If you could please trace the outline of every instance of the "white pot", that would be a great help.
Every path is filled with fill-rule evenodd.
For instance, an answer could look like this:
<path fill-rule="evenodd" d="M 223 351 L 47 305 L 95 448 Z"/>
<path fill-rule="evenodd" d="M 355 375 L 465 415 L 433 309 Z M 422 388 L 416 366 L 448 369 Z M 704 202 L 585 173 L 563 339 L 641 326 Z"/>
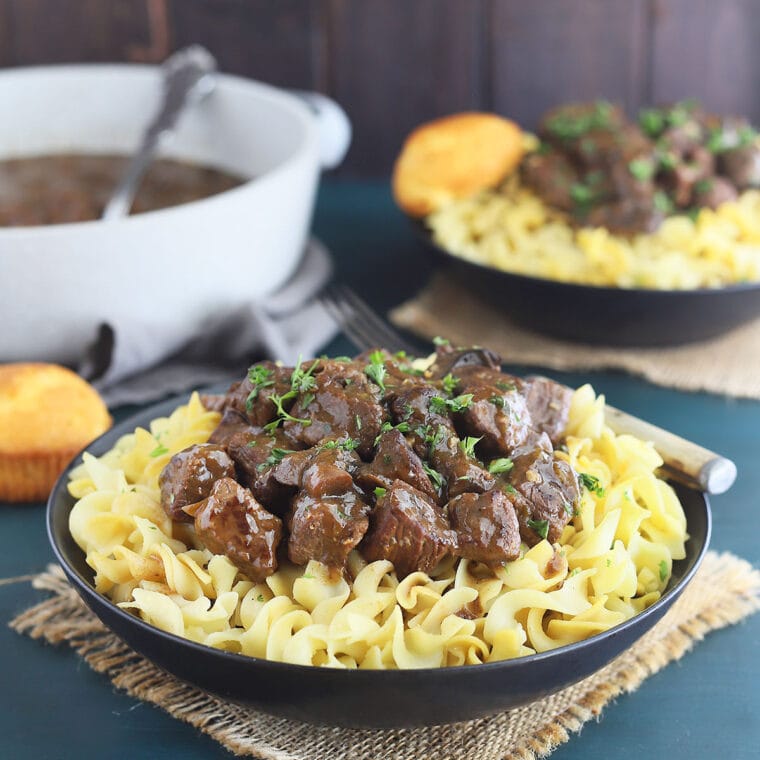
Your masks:
<path fill-rule="evenodd" d="M 143 325 L 160 334 L 162 345 L 179 345 L 209 317 L 272 292 L 288 278 L 298 263 L 310 222 L 319 169 L 339 163 L 351 137 L 345 113 L 323 96 L 290 94 L 249 80 L 222 74 L 212 95 L 182 116 L 175 137 L 161 150 L 161 156 L 205 164 L 252 179 L 237 188 L 200 201 L 117 220 L 34 227 L 0 228 L 0 361 L 39 360 L 74 362 L 94 337 L 98 323 Z M 0 73 L 0 159 L 60 153 L 132 153 L 139 141 L 143 128 L 156 109 L 161 90 L 160 68 L 134 65 L 76 65 L 11 70 Z"/>

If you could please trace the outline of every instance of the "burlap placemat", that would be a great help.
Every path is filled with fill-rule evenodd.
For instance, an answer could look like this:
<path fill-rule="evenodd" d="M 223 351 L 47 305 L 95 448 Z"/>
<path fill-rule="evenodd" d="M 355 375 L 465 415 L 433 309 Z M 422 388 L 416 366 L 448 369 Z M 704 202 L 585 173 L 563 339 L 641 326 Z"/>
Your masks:
<path fill-rule="evenodd" d="M 713 340 L 676 348 L 632 349 L 609 348 L 560 341 L 519 327 L 472 292 L 457 283 L 447 275 L 438 273 L 416 297 L 396 308 L 391 314 L 391 322 L 428 339 L 440 334 L 461 345 L 483 345 L 500 352 L 508 363 L 533 365 L 563 370 L 618 369 L 642 376 L 656 384 L 691 391 L 703 390 L 717 394 L 760 399 L 760 320 L 749 323 Z"/>
<path fill-rule="evenodd" d="M 152 702 L 174 716 L 204 731 L 236 754 L 275 760 L 373 760 L 380 758 L 395 760 L 427 760 L 432 757 L 462 760 L 531 760 L 546 756 L 581 728 L 584 722 L 599 715 L 604 705 L 624 691 L 634 691 L 644 679 L 680 657 L 709 632 L 735 623 L 760 608 L 760 572 L 735 555 L 710 552 L 689 587 L 661 622 L 627 652 L 593 676 L 550 697 L 520 709 L 481 720 L 447 726 L 417 729 L 378 731 L 321 728 L 277 718 L 214 698 L 163 673 L 111 634 L 80 600 L 57 566 L 34 578 L 34 587 L 51 591 L 53 596 L 18 616 L 10 625 L 17 631 L 53 644 L 65 642 L 80 654 L 94 670 L 107 674 L 114 684 L 134 697 Z"/>

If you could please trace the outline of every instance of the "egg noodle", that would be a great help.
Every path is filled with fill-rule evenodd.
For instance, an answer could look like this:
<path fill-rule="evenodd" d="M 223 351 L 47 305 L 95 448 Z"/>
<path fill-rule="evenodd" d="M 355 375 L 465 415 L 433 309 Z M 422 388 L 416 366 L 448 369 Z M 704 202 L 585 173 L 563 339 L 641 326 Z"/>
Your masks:
<path fill-rule="evenodd" d="M 77 499 L 70 516 L 70 531 L 95 573 L 95 589 L 163 631 L 217 648 L 252 656 L 298 664 L 371 669 L 437 667 L 491 662 L 551 649 L 587 638 L 622 622 L 658 600 L 668 581 L 673 561 L 685 557 L 686 521 L 675 492 L 653 473 L 662 461 L 651 445 L 628 435 L 616 436 L 604 423 L 604 401 L 587 385 L 574 392 L 564 450 L 556 452 L 577 470 L 590 476 L 577 511 L 554 547 L 544 540 L 496 570 L 466 559 L 445 559 L 431 575 L 416 571 L 399 582 L 389 561 L 365 562 L 355 550 L 349 557 L 346 578 L 311 560 L 304 568 L 286 562 L 263 583 L 252 583 L 224 556 L 212 554 L 200 544 L 190 523 L 173 523 L 161 507 L 158 476 L 173 454 L 191 445 L 206 442 L 221 417 L 205 409 L 196 393 L 170 415 L 119 439 L 114 448 L 99 458 L 87 454 L 71 476 L 69 491 Z"/>
<path fill-rule="evenodd" d="M 664 221 L 656 232 L 628 238 L 614 234 L 605 228 L 576 228 L 513 177 L 499 190 L 487 191 L 468 199 L 452 202 L 426 218 L 435 241 L 445 249 L 465 259 L 517 274 L 575 283 L 626 288 L 673 289 L 693 289 L 760 280 L 760 190 L 747 190 L 735 201 L 722 204 L 717 210 L 702 208 L 693 220 L 685 215 L 671 216 Z"/>

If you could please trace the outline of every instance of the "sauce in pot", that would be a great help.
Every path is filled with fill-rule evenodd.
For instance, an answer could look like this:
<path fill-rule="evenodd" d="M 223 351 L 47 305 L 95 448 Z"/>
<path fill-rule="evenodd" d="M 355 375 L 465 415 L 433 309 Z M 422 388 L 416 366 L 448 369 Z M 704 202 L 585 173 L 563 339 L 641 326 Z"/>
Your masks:
<path fill-rule="evenodd" d="M 73 155 L 53 155 L 0 161 L 0 226 L 30 226 L 88 221 L 100 218 L 105 204 L 120 178 L 127 162 L 127 157 L 112 155 Z M 239 186 L 245 179 L 215 169 L 162 158 L 153 162 L 143 177 L 130 214 L 137 214 L 199 200 Z"/>

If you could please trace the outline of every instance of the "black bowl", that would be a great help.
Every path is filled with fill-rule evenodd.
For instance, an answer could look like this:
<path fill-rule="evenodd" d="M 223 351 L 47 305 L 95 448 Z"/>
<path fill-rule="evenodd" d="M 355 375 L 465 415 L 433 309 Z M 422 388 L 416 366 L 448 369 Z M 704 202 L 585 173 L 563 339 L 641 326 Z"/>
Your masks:
<path fill-rule="evenodd" d="M 92 571 L 68 530 L 68 517 L 75 500 L 67 492 L 68 474 L 79 460 L 78 456 L 57 482 L 48 501 L 47 526 L 52 547 L 70 581 L 91 610 L 128 645 L 171 674 L 210 693 L 276 715 L 317 724 L 374 728 L 435 725 L 467 720 L 522 706 L 589 676 L 617 656 L 658 622 L 691 580 L 707 549 L 711 527 L 710 505 L 703 494 L 675 486 L 687 516 L 689 535 L 685 559 L 674 563 L 672 578 L 664 595 L 651 607 L 615 628 L 578 643 L 547 652 L 506 661 L 481 665 L 407 671 L 347 671 L 279 663 L 220 651 L 165 633 L 123 610 L 94 590 Z M 87 447 L 97 457 L 112 447 L 120 436 L 171 412 L 179 403 L 174 399 L 149 408 L 112 429 Z"/>
<path fill-rule="evenodd" d="M 458 280 L 464 282 L 520 325 L 563 339 L 597 345 L 646 347 L 679 345 L 713 338 L 760 315 L 760 282 L 692 290 L 662 290 L 603 287 L 562 282 L 512 273 L 461 258 L 436 243 L 424 222 L 411 220 L 417 235 L 440 263 L 452 270 Z"/>

